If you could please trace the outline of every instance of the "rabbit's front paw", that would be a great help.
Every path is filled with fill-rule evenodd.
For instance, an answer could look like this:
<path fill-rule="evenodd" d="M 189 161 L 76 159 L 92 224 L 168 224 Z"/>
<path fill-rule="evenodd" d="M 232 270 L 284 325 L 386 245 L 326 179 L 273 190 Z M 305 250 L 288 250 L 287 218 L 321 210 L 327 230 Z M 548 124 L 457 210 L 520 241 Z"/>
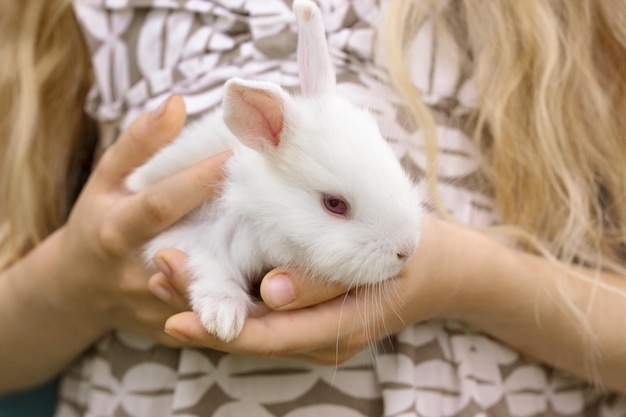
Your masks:
<path fill-rule="evenodd" d="M 227 342 L 232 340 L 240 334 L 246 319 L 250 301 L 247 294 L 233 294 L 216 293 L 212 294 L 206 294 L 192 301 L 194 310 L 198 313 L 203 324 L 208 332 Z"/>

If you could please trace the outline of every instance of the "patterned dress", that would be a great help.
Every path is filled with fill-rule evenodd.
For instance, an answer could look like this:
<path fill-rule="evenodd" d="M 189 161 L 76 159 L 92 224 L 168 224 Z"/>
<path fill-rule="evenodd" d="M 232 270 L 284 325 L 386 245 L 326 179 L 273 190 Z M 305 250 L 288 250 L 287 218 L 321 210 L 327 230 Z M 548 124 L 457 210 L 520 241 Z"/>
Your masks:
<path fill-rule="evenodd" d="M 626 416 L 626 397 L 596 392 L 582 382 L 539 363 L 459 322 L 433 321 L 407 327 L 376 348 L 368 349 L 340 366 L 320 366 L 293 360 L 256 358 L 200 349 L 169 349 L 127 334 L 111 334 L 91 349 L 64 375 L 56 417 L 125 417 L 199 416 L 282 417 L 375 417 L 589 416 L 612 417 Z M 137 115 L 154 108 L 173 92 L 184 95 L 190 121 L 220 105 L 223 82 L 232 76 L 273 81 L 297 92 L 298 78 L 295 62 L 296 30 L 290 0 L 73 0 L 91 52 L 96 78 L 87 109 L 102 127 L 101 150 L 106 148 Z M 462 33 L 439 35 L 428 22 L 419 30 L 414 41 L 412 79 L 436 115 L 441 144 L 439 174 L 442 204 L 462 222 L 480 227 L 499 222 L 479 158 L 467 134 L 475 97 L 469 69 L 461 62 L 459 45 L 466 39 Z M 398 157 L 427 195 L 423 181 L 427 167 L 422 138 L 397 94 L 391 88 L 382 65 L 385 56 L 375 45 L 386 0 L 320 0 L 332 56 L 338 73 L 338 90 L 353 102 L 371 109 Z M 453 0 L 440 2 L 445 13 L 453 18 L 458 5 Z"/>

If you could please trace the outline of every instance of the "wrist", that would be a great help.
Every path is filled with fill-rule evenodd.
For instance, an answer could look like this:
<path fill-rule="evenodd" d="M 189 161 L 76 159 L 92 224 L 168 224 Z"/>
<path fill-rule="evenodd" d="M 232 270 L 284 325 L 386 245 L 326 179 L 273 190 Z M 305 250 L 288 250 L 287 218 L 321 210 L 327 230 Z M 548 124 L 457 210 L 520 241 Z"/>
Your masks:
<path fill-rule="evenodd" d="M 535 326 L 539 315 L 552 315 L 551 306 L 548 313 L 540 305 L 547 292 L 558 293 L 548 289 L 552 269 L 546 266 L 541 258 L 509 247 L 493 238 L 467 227 L 445 224 L 446 228 L 438 232 L 447 234 L 442 244 L 446 246 L 442 251 L 446 257 L 439 262 L 445 265 L 439 275 L 441 282 L 440 287 L 441 297 L 447 301 L 440 317 L 459 320 L 485 332 L 510 341 L 509 332 L 515 333 L 514 328 L 530 328 Z"/>
<path fill-rule="evenodd" d="M 74 309 L 64 287 L 72 285 L 57 268 L 53 250 L 46 239 L 31 252 L 7 269 L 0 273 L 0 303 L 5 314 L 0 315 L 0 331 L 4 337 L 0 347 L 0 392 L 11 390 L 26 388 L 49 379 L 67 366 L 81 353 L 104 334 L 103 329 L 92 321 L 92 316 L 84 315 L 82 311 Z"/>
<path fill-rule="evenodd" d="M 496 271 L 501 263 L 507 263 L 511 250 L 498 242 L 474 230 L 425 215 L 420 245 L 408 268 L 408 274 L 414 284 L 409 300 L 424 300 L 418 303 L 413 302 L 413 310 L 410 314 L 419 321 L 430 319 L 447 318 L 468 321 L 480 320 L 483 314 L 489 314 L 497 296 L 496 292 L 504 290 L 501 284 L 495 285 L 494 281 L 500 274 Z"/>
<path fill-rule="evenodd" d="M 67 331 L 71 332 L 88 343 L 92 342 L 108 331 L 105 325 L 105 320 L 101 319 L 104 315 L 97 313 L 100 308 L 100 304 L 97 298 L 85 293 L 83 281 L 90 277 L 82 277 L 78 261 L 70 259 L 71 250 L 67 246 L 65 240 L 65 229 L 61 228 L 47 238 L 24 258 L 11 270 L 8 278 L 18 297 L 29 311 L 36 309 L 33 313 L 42 316 L 46 320 L 67 326 Z"/>

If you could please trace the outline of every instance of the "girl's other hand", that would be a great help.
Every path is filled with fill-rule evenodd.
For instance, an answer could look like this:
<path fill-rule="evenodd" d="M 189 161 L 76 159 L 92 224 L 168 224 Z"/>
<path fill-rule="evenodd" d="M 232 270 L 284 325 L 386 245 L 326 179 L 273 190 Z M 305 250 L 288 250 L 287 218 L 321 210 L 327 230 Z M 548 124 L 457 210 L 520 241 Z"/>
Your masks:
<path fill-rule="evenodd" d="M 296 357 L 314 362 L 333 365 L 345 361 L 368 345 L 398 331 L 409 324 L 437 316 L 444 311 L 446 296 L 435 293 L 446 291 L 444 287 L 426 279 L 431 270 L 425 266 L 431 261 L 432 251 L 426 246 L 419 249 L 397 278 L 373 286 L 352 288 L 306 276 L 296 270 L 275 269 L 265 276 L 261 284 L 261 295 L 264 303 L 259 302 L 249 316 L 239 337 L 227 344 L 205 331 L 196 313 L 189 311 L 174 315 L 166 322 L 166 332 L 183 341 L 229 352 L 263 356 Z M 189 281 L 186 269 L 186 257 L 184 253 L 171 249 L 165 249 L 157 255 L 160 273 L 153 277 L 169 289 L 173 307 L 181 308 L 187 296 L 186 291 Z M 424 234 L 428 240 L 433 234 L 429 232 Z M 424 226 L 431 229 L 433 225 L 429 222 Z"/>
<path fill-rule="evenodd" d="M 163 332 L 163 324 L 168 316 L 187 308 L 184 304 L 174 308 L 155 297 L 148 287 L 149 278 L 152 273 L 140 258 L 140 247 L 213 195 L 221 174 L 221 166 L 228 155 L 218 155 L 180 172 L 136 194 L 129 193 L 124 186 L 126 176 L 179 135 L 185 121 L 185 106 L 180 96 L 172 96 L 157 110 L 140 116 L 103 155 L 75 205 L 67 223 L 52 238 L 56 243 L 53 256 L 64 276 L 57 289 L 58 294 L 49 298 L 64 303 L 58 307 L 82 313 L 103 332 L 111 330 L 122 330 L 135 333 L 167 345 L 181 345 Z"/>

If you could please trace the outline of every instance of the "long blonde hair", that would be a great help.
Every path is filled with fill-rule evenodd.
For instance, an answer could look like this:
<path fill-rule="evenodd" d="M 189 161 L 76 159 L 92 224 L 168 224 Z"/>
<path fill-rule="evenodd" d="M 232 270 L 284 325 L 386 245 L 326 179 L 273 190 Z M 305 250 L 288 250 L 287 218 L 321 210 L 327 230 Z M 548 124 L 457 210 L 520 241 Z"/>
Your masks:
<path fill-rule="evenodd" d="M 384 44 L 391 77 L 425 134 L 431 161 L 436 164 L 436 137 L 433 117 L 412 86 L 408 70 L 410 63 L 406 61 L 413 36 L 425 19 L 433 18 L 439 31 L 465 31 L 468 40 L 465 55 L 473 66 L 479 101 L 475 115 L 474 140 L 482 156 L 485 170 L 494 189 L 498 208 L 505 224 L 514 226 L 515 234 L 527 248 L 544 249 L 560 260 L 622 271 L 626 255 L 626 63 L 626 10 L 611 0 L 532 0 L 522 1 L 500 0 L 450 0 L 448 7 L 465 16 L 464 27 L 453 27 L 437 9 L 437 0 L 393 0 L 387 18 Z M 434 178 L 430 178 L 431 187 L 435 187 Z"/>
<path fill-rule="evenodd" d="M 87 120 L 82 109 L 90 80 L 90 68 L 87 54 L 68 0 L 23 1 L 3 1 L 0 6 L 0 68 L 0 202 L 0 270 L 25 253 L 62 224 L 68 212 L 76 185 L 76 171 L 81 155 L 79 150 L 85 142 Z"/>
<path fill-rule="evenodd" d="M 465 15 L 470 48 L 466 53 L 474 66 L 479 98 L 474 139 L 482 155 L 504 222 L 539 243 L 564 261 L 617 267 L 623 263 L 626 234 L 626 203 L 623 197 L 626 180 L 626 121 L 624 115 L 626 87 L 626 11 L 613 0 L 450 0 L 450 6 Z M 0 183 L 0 269 L 21 256 L 62 223 L 67 213 L 75 170 L 74 156 L 84 143 L 87 120 L 82 109 L 90 79 L 89 57 L 68 0 L 4 2 L 0 5 L 0 61 L 6 63 L 0 67 L 0 147 L 2 158 Z M 391 0 L 384 37 L 390 75 L 426 136 L 433 164 L 436 160 L 436 139 L 434 119 L 411 84 L 406 59 L 412 36 L 425 18 L 434 18 L 445 31 L 445 20 L 435 13 L 437 0 Z"/>

